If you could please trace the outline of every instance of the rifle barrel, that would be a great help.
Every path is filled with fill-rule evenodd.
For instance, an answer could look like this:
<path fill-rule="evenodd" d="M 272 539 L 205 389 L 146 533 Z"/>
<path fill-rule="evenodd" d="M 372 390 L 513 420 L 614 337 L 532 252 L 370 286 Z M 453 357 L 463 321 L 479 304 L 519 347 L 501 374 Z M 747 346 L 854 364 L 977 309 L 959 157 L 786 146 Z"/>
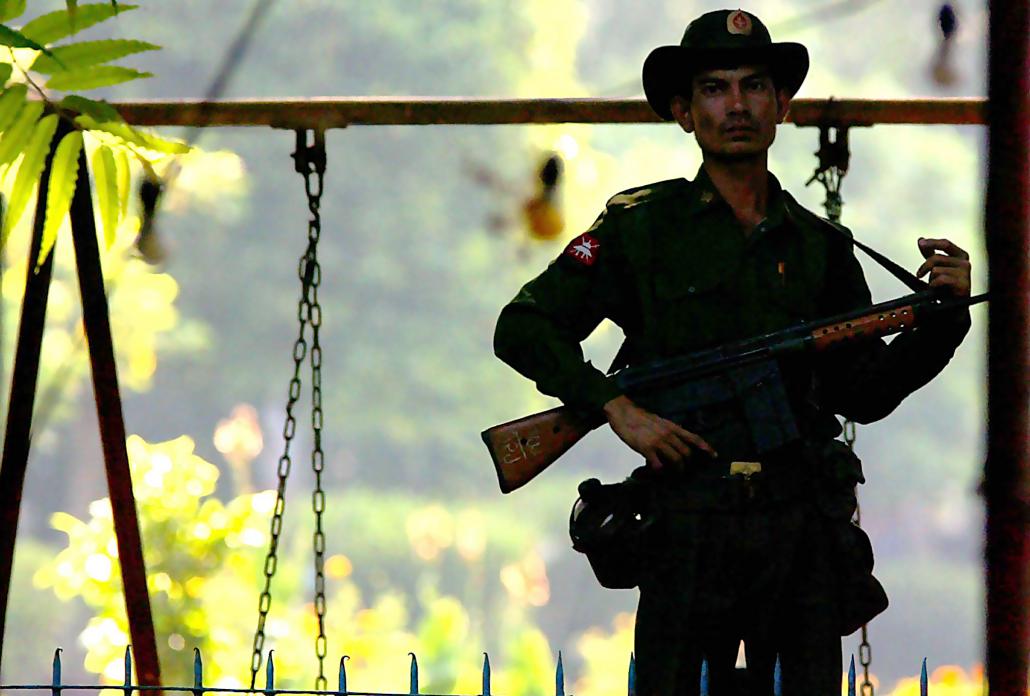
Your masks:
<path fill-rule="evenodd" d="M 968 298 L 942 298 L 937 290 L 927 290 L 823 319 L 810 321 L 724 346 L 620 370 L 615 376 L 619 388 L 631 393 L 669 386 L 674 383 L 769 358 L 819 347 L 816 337 L 822 334 L 836 333 L 863 319 L 876 316 L 880 320 L 902 308 L 910 307 L 916 318 L 930 316 L 980 303 L 990 299 L 987 293 Z M 904 321 L 882 323 L 876 331 L 881 337 L 907 328 Z"/>

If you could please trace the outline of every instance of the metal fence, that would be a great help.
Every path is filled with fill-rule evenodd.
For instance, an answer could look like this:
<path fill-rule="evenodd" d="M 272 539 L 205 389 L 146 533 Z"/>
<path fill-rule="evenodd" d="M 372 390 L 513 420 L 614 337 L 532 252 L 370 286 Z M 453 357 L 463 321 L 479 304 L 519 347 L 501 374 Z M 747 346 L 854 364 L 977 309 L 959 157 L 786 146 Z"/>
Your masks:
<path fill-rule="evenodd" d="M 194 683 L 190 686 L 153 686 L 133 684 L 132 649 L 127 646 L 124 661 L 124 682 L 120 685 L 82 685 L 62 683 L 61 649 L 55 650 L 51 682 L 47 684 L 21 685 L 0 685 L 0 691 L 50 691 L 52 696 L 62 696 L 62 692 L 68 690 L 99 692 L 105 690 L 120 691 L 126 696 L 134 696 L 135 691 L 141 696 L 154 692 L 187 693 L 196 696 L 207 694 L 252 694 L 256 696 L 272 696 L 298 694 L 314 694 L 328 696 L 458 696 L 420 692 L 418 659 L 414 653 L 409 653 L 409 690 L 405 693 L 393 693 L 353 690 L 348 687 L 346 664 L 348 656 L 340 658 L 336 690 L 284 689 L 276 688 L 273 652 L 269 652 L 266 664 L 264 688 L 218 687 L 204 685 L 203 662 L 200 650 L 194 647 Z M 481 692 L 464 696 L 492 696 L 490 658 L 484 653 Z M 555 696 L 566 696 L 565 678 L 562 656 L 559 651 L 555 676 Z M 847 680 L 847 696 L 857 695 L 855 661 L 852 655 Z M 627 696 L 635 696 L 635 659 L 630 655 L 627 676 Z M 925 696 L 929 693 L 926 658 L 922 662 L 920 678 L 920 695 Z M 777 660 L 773 675 L 775 696 L 782 696 L 782 678 L 779 660 Z M 708 696 L 709 690 L 707 660 L 702 664 L 700 691 L 701 696 Z"/>

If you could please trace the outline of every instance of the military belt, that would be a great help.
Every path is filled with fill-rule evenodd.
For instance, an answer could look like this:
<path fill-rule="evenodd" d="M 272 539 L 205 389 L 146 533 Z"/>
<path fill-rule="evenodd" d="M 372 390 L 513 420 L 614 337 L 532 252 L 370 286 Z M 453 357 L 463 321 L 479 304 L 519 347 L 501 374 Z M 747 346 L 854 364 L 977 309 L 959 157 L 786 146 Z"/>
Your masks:
<path fill-rule="evenodd" d="M 662 500 L 672 509 L 712 509 L 731 510 L 763 505 L 784 503 L 802 498 L 811 492 L 814 487 L 806 469 L 800 461 L 787 462 L 727 462 L 718 461 L 696 462 L 687 463 L 685 474 L 675 476 Z"/>

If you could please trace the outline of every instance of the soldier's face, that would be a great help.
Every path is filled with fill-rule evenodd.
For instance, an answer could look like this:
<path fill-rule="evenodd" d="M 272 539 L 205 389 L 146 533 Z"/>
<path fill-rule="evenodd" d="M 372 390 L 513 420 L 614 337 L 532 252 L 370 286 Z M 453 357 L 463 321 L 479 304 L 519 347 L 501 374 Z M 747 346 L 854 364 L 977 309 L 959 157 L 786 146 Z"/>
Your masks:
<path fill-rule="evenodd" d="M 672 103 L 673 114 L 686 132 L 694 134 L 705 157 L 729 159 L 745 159 L 764 154 L 774 141 L 776 125 L 784 120 L 789 104 L 787 93 L 776 89 L 768 70 L 764 66 L 747 65 L 731 69 L 717 69 L 701 71 L 693 77 L 690 100 L 677 96 Z"/>

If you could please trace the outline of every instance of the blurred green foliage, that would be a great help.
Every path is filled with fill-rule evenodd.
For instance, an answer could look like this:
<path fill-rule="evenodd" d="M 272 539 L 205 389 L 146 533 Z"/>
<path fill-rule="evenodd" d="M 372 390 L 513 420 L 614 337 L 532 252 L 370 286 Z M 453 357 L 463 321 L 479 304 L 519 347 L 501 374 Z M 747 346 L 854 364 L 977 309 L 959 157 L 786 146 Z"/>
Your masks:
<path fill-rule="evenodd" d="M 513 535 L 511 523 L 487 529 L 477 524 L 483 513 L 470 508 L 454 518 L 441 506 L 415 507 L 408 500 L 405 539 L 381 537 L 374 526 L 361 531 L 374 542 L 406 546 L 411 557 L 400 567 L 392 567 L 375 554 L 332 555 L 327 561 L 329 609 L 327 623 L 333 657 L 327 667 L 332 675 L 336 655 L 349 654 L 349 684 L 372 690 L 402 691 L 403 657 L 409 650 L 423 658 L 426 691 L 436 693 L 473 690 L 480 673 L 481 646 L 494 643 L 502 666 L 493 668 L 497 683 L 513 694 L 538 693 L 541 677 L 553 670 L 550 646 L 521 607 L 547 600 L 547 579 L 542 560 L 531 554 L 518 558 L 532 542 L 525 529 Z M 268 541 L 267 520 L 276 499 L 273 491 L 238 496 L 225 503 L 213 496 L 219 469 L 194 454 L 193 442 L 186 437 L 152 445 L 133 435 L 127 443 L 148 569 L 148 583 L 166 684 L 191 684 L 193 666 L 188 648 L 198 647 L 205 658 L 205 684 L 238 686 L 249 665 L 246 647 L 257 618 L 258 588 L 252 580 L 259 575 Z M 81 634 L 87 670 L 101 674 L 109 684 L 121 680 L 128 629 L 109 499 L 94 500 L 84 520 L 62 512 L 53 514 L 51 524 L 68 538 L 66 546 L 34 572 L 34 585 L 51 590 L 61 601 L 82 600 L 93 616 Z M 275 598 L 266 628 L 267 648 L 275 650 L 280 687 L 301 688 L 310 669 L 315 617 L 300 568 L 304 566 L 297 538 L 305 536 L 298 527 L 290 532 L 291 549 L 276 577 Z M 440 593 L 440 566 L 449 550 L 469 583 L 500 575 L 508 593 L 488 605 L 466 606 L 457 597 Z M 385 586 L 378 593 L 363 592 L 353 578 L 365 565 L 387 571 Z M 413 578 L 418 591 L 406 591 Z"/>

